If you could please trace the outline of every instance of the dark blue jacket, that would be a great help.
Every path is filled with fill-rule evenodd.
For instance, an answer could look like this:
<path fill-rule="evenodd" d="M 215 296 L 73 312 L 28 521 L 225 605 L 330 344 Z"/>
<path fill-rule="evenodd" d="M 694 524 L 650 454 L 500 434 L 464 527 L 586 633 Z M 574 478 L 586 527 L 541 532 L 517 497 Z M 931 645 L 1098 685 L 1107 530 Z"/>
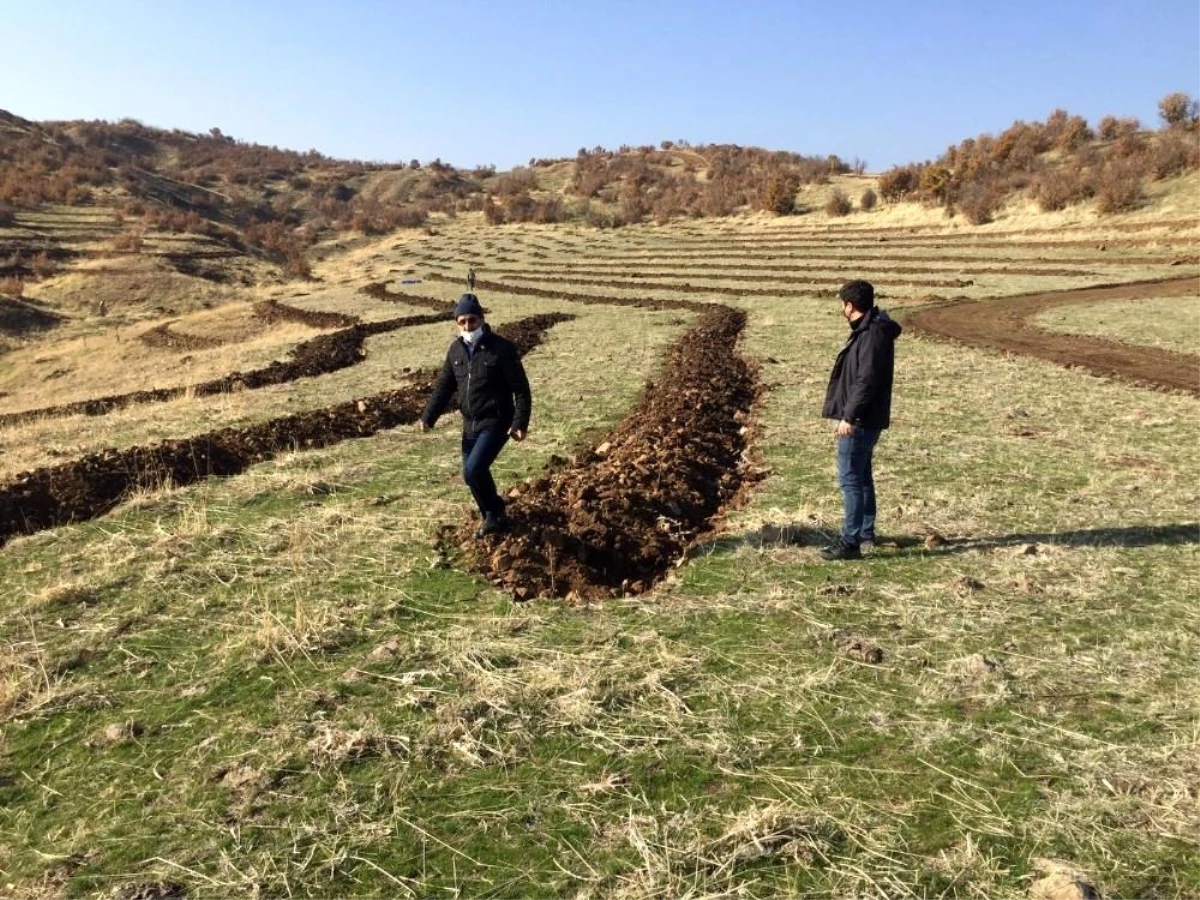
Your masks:
<path fill-rule="evenodd" d="M 420 419 L 431 428 L 448 406 L 456 390 L 465 433 L 470 436 L 489 428 L 527 430 L 531 412 L 531 391 L 516 345 L 491 331 L 490 327 L 484 325 L 485 332 L 473 353 L 469 352 L 464 341 L 460 337 L 451 344 L 431 397 Z"/>
<path fill-rule="evenodd" d="M 894 344 L 903 329 L 883 311 L 874 306 L 857 323 L 836 358 L 830 378 L 822 414 L 826 418 L 847 421 L 856 426 L 880 430 L 889 427 L 891 400 L 894 375 Z"/>

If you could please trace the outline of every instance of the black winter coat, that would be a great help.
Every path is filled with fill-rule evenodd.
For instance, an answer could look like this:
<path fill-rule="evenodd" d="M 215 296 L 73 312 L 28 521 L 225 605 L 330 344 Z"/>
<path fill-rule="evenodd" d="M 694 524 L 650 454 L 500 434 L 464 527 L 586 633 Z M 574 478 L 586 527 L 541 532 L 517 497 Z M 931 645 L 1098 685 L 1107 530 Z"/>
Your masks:
<path fill-rule="evenodd" d="M 451 344 L 431 397 L 421 417 L 425 424 L 432 427 L 447 407 L 456 390 L 465 434 L 470 436 L 489 428 L 527 430 L 531 412 L 531 391 L 516 345 L 494 333 L 485 325 L 485 332 L 473 353 L 468 352 L 465 342 L 460 337 Z"/>
<path fill-rule="evenodd" d="M 894 372 L 894 344 L 903 329 L 879 308 L 872 308 L 858 323 L 839 352 L 833 367 L 822 412 L 822 417 L 848 421 L 853 425 L 873 429 L 886 429 L 890 424 L 890 411 Z"/>

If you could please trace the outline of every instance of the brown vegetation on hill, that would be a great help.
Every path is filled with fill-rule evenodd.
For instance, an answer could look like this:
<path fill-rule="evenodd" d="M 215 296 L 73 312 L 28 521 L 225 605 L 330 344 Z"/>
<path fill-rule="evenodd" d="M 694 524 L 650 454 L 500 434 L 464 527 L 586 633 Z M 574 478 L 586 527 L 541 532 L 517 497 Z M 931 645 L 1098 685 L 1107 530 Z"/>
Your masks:
<path fill-rule="evenodd" d="M 997 136 L 987 134 L 964 140 L 935 160 L 894 167 L 880 176 L 880 193 L 886 201 L 912 201 L 945 208 L 949 216 L 961 211 L 974 225 L 989 222 L 1007 198 L 1024 193 L 1047 212 L 1095 198 L 1099 213 L 1113 213 L 1136 209 L 1144 200 L 1147 180 L 1161 180 L 1200 167 L 1200 144 L 1196 102 L 1184 94 L 1171 94 L 1159 103 L 1163 126 L 1159 132 L 1142 131 L 1137 119 L 1103 117 L 1094 132 L 1084 118 L 1056 109 L 1043 123 L 1018 121 Z"/>
<path fill-rule="evenodd" d="M 214 128 L 208 135 L 151 128 L 129 118 L 118 122 L 30 122 L 0 110 L 0 226 L 14 225 L 16 211 L 54 203 L 75 206 L 103 205 L 116 207 L 118 225 L 137 219 L 142 228 L 205 235 L 241 250 L 268 257 L 298 277 L 309 274 L 304 252 L 312 243 L 336 231 L 354 230 L 373 235 L 425 224 L 430 211 L 454 212 L 462 199 L 481 194 L 481 183 L 436 160 L 421 171 L 400 197 L 385 199 L 362 192 L 361 185 L 373 172 L 405 170 L 404 164 L 386 166 L 331 159 L 313 150 L 303 153 L 237 141 Z M 136 232 L 131 232 L 126 249 L 138 250 Z"/>

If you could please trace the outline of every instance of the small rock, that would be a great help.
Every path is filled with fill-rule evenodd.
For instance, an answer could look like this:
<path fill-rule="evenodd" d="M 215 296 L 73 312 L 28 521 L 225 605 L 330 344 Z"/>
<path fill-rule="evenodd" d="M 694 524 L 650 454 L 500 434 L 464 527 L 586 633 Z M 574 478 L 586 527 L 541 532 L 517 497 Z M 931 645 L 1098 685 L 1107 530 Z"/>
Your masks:
<path fill-rule="evenodd" d="M 1040 858 L 1032 861 L 1035 871 L 1042 873 L 1043 877 L 1033 882 L 1029 887 L 1028 894 L 1031 900 L 1099 900 L 1099 894 L 1094 885 L 1089 882 L 1087 876 L 1071 863 L 1061 860 Z"/>

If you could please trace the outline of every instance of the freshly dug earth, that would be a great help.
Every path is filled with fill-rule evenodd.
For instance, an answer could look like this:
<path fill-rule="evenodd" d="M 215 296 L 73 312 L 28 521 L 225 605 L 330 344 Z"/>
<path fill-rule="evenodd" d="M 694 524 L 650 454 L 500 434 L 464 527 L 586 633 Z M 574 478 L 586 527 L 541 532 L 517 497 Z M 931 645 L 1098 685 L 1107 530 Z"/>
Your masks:
<path fill-rule="evenodd" d="M 1049 331 L 1034 326 L 1030 319 L 1052 306 L 1177 296 L 1195 302 L 1200 296 L 1200 279 L 1189 277 L 1171 280 L 1146 282 L 976 301 L 955 301 L 900 316 L 903 323 L 917 333 L 953 339 L 962 343 L 1037 357 L 1065 366 L 1082 368 L 1102 376 L 1114 377 L 1157 388 L 1200 394 L 1200 372 L 1195 355 L 1122 343 L 1098 337 Z"/>
<path fill-rule="evenodd" d="M 292 415 L 240 429 L 226 428 L 193 438 L 119 450 L 100 451 L 73 462 L 23 473 L 0 487 L 0 546 L 15 535 L 28 534 L 61 524 L 92 519 L 115 507 L 135 491 L 170 483 L 181 487 L 209 476 L 232 476 L 257 463 L 294 448 L 319 448 L 416 421 L 432 388 L 437 371 L 427 370 L 417 374 L 412 386 L 321 409 Z M 504 326 L 497 331 L 516 343 L 522 355 L 538 345 L 552 325 L 573 317 L 561 314 L 533 316 Z"/>
<path fill-rule="evenodd" d="M 661 383 L 650 383 L 628 417 L 592 451 L 579 455 L 568 469 L 535 480 L 510 492 L 511 531 L 468 544 L 475 568 L 519 599 L 547 596 L 591 598 L 647 592 L 682 557 L 696 538 L 710 528 L 712 518 L 759 474 L 746 455 L 749 415 L 760 390 L 754 366 L 733 352 L 746 313 L 721 306 L 707 306 L 698 323 L 669 350 Z"/>

